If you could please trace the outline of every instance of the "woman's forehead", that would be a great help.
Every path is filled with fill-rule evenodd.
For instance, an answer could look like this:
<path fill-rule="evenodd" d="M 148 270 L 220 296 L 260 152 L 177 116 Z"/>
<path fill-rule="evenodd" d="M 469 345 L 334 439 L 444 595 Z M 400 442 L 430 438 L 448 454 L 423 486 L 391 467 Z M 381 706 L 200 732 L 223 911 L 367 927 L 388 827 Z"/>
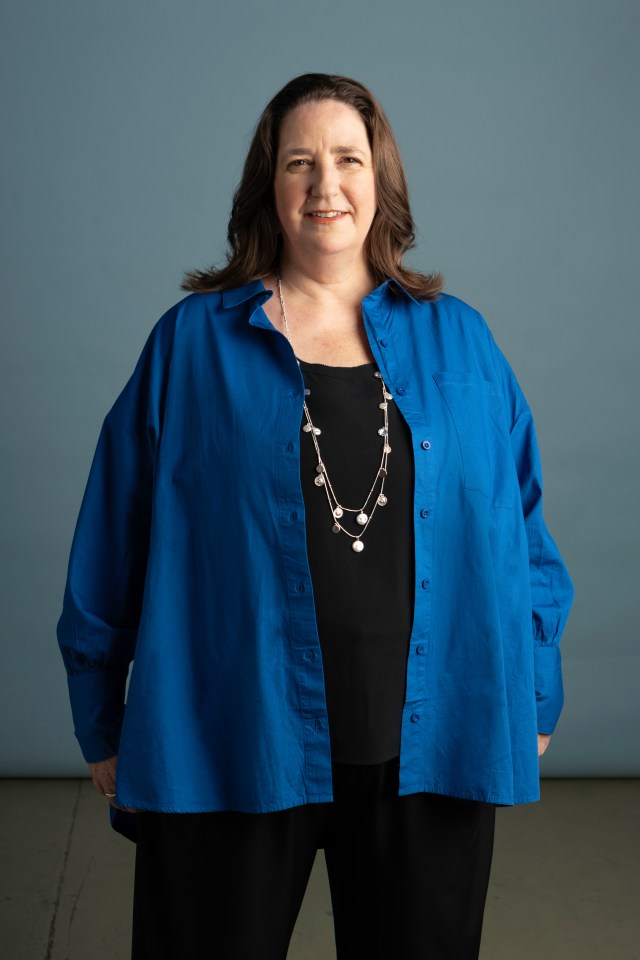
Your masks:
<path fill-rule="evenodd" d="M 325 144 L 330 147 L 351 145 L 363 149 L 368 149 L 368 140 L 366 128 L 360 114 L 352 107 L 339 101 L 323 100 L 299 105 L 283 118 L 280 131 L 279 144 L 280 150 Z"/>

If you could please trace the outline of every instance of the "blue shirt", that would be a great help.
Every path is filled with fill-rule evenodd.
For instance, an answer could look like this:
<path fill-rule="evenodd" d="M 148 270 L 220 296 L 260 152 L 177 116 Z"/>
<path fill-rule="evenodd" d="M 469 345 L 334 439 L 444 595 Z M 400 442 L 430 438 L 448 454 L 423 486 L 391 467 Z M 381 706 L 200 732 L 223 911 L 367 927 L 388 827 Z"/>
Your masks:
<path fill-rule="evenodd" d="M 237 289 L 188 296 L 165 313 L 153 329 L 132 376 L 104 421 L 75 531 L 58 639 L 67 670 L 76 734 L 88 763 L 118 754 L 117 804 L 144 810 L 195 812 L 229 809 L 259 813 L 332 799 L 331 755 L 322 665 L 307 550 L 299 465 L 304 381 L 290 343 L 270 322 L 261 306 L 271 295 L 259 280 Z M 543 519 L 540 459 L 531 412 L 513 373 L 481 315 L 452 295 L 421 303 L 389 279 L 361 301 L 364 326 L 374 358 L 411 433 L 414 465 L 415 598 L 401 736 L 399 795 L 425 791 L 507 805 L 539 800 L 537 732 L 553 733 L 563 702 L 559 646 L 573 596 L 572 582 Z"/>

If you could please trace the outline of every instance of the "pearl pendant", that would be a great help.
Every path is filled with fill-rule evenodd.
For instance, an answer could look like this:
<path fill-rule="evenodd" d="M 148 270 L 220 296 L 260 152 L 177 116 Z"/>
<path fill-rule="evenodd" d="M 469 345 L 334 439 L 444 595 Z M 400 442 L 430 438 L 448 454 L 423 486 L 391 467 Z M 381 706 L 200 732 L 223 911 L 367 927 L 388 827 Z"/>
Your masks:
<path fill-rule="evenodd" d="M 383 506 L 388 502 L 387 498 L 384 494 L 380 494 L 377 499 L 377 501 L 378 505 Z"/>
<path fill-rule="evenodd" d="M 321 461 L 316 467 L 316 472 L 320 473 L 324 473 L 325 471 L 325 467 L 324 465 Z"/>
<path fill-rule="evenodd" d="M 324 476 L 320 473 L 315 479 L 314 481 L 315 485 L 320 486 L 324 485 Z"/>
<path fill-rule="evenodd" d="M 385 391 L 384 392 L 384 397 L 388 400 L 392 400 L 393 398 L 393 397 L 389 392 Z"/>
<path fill-rule="evenodd" d="M 309 423 L 305 423 L 302 428 L 303 431 L 307 433 L 311 432 L 312 428 L 312 427 Z"/>
<path fill-rule="evenodd" d="M 387 454 L 389 454 L 391 451 L 392 453 L 392 448 L 387 444 L 384 445 L 383 452 Z"/>
<path fill-rule="evenodd" d="M 339 533 L 341 528 L 340 529 L 340 525 L 336 523 L 332 527 L 332 532 L 335 534 Z"/>
<path fill-rule="evenodd" d="M 343 516 L 343 510 L 340 506 L 336 506 L 336 507 L 333 511 L 333 515 L 335 518 L 339 518 Z"/>
<path fill-rule="evenodd" d="M 382 376 L 379 370 L 377 370 L 374 372 L 374 376 L 381 379 Z"/>
<path fill-rule="evenodd" d="M 313 433 L 316 435 L 320 435 L 321 433 L 321 432 L 320 428 L 314 427 L 313 428 Z"/>
<path fill-rule="evenodd" d="M 352 545 L 352 550 L 359 553 L 360 552 L 364 549 L 364 545 L 362 541 L 358 539 L 355 539 Z"/>
<path fill-rule="evenodd" d="M 388 434 L 388 428 L 386 427 L 382 427 L 378 429 L 378 434 L 381 436 L 387 436 Z"/>
<path fill-rule="evenodd" d="M 365 525 L 366 524 L 368 520 L 368 515 L 363 512 L 362 512 L 357 515 L 356 519 L 357 523 L 361 525 Z"/>
<path fill-rule="evenodd" d="M 383 467 L 379 469 L 379 476 L 384 477 L 388 476 L 388 472 L 385 467 L 384 469 Z"/>
<path fill-rule="evenodd" d="M 388 408 L 388 404 L 386 401 L 379 403 L 379 409 L 385 410 Z"/>
<path fill-rule="evenodd" d="M 304 392 L 305 396 L 309 396 L 311 393 L 310 389 L 309 388 L 305 388 Z"/>

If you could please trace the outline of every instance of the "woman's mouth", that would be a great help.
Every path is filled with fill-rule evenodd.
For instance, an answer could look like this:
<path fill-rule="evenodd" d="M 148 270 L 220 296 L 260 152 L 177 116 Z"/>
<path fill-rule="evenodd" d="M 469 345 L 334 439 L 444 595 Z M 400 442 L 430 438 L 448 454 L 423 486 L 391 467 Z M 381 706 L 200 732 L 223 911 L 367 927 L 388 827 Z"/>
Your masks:
<path fill-rule="evenodd" d="M 305 216 L 315 222 L 322 223 L 327 223 L 342 219 L 348 215 L 347 211 L 336 210 L 316 210 L 305 214 Z"/>

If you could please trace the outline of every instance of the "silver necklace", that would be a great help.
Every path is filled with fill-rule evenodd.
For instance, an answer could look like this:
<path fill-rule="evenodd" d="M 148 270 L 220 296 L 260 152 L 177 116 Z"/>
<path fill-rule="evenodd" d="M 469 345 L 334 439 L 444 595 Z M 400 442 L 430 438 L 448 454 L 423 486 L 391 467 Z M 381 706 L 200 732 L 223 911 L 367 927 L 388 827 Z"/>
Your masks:
<path fill-rule="evenodd" d="M 378 434 L 382 439 L 382 448 L 381 463 L 365 501 L 360 507 L 350 508 L 339 502 L 332 485 L 324 462 L 322 458 L 317 438 L 322 430 L 313 424 L 305 399 L 303 406 L 306 422 L 302 427 L 302 431 L 311 434 L 318 460 L 314 482 L 316 486 L 324 488 L 333 520 L 332 531 L 337 534 L 343 532 L 353 540 L 352 549 L 358 554 L 365 548 L 362 538 L 378 506 L 385 506 L 389 500 L 384 493 L 384 485 L 388 472 L 387 466 L 388 456 L 391 452 L 389 440 L 388 401 L 393 400 L 393 396 L 388 390 L 379 370 L 375 370 L 374 375 L 381 383 L 382 399 L 378 406 L 383 412 L 383 426 L 378 429 Z M 356 513 L 356 523 L 363 528 L 359 533 L 355 534 L 346 529 L 340 521 L 346 513 Z M 292 344 L 287 318 L 279 273 L 276 270 L 276 276 L 283 320 L 288 341 Z M 381 487 L 374 500 L 371 512 L 367 512 L 368 504 L 374 493 L 379 478 Z M 310 390 L 305 386 L 305 397 L 310 395 Z M 301 363 L 297 360 L 299 368 Z"/>

